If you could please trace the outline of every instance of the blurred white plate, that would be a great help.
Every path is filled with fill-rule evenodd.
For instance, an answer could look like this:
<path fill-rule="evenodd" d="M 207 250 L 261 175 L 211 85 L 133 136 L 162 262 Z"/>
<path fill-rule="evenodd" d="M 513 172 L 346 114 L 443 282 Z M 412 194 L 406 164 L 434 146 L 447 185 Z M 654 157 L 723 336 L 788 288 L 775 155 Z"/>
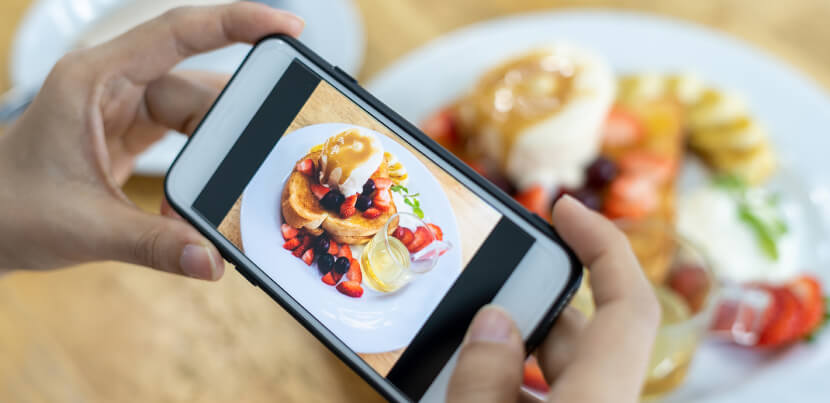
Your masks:
<path fill-rule="evenodd" d="M 605 56 L 617 72 L 665 72 L 692 71 L 716 86 L 733 89 L 745 95 L 754 112 L 769 129 L 784 164 L 809 190 L 792 197 L 810 209 L 829 205 L 827 155 L 830 150 L 830 136 L 825 135 L 830 123 L 830 100 L 817 85 L 794 70 L 746 44 L 711 30 L 680 21 L 631 13 L 594 11 L 571 11 L 514 16 L 473 25 L 444 36 L 411 53 L 373 79 L 368 87 L 371 92 L 405 117 L 416 123 L 468 90 L 484 70 L 512 54 L 555 40 L 574 42 L 593 49 Z M 830 331 L 825 331 L 817 341 L 775 354 L 762 354 L 729 346 L 705 344 L 695 357 L 688 382 L 667 400 L 674 402 L 777 402 L 781 401 L 824 402 L 830 394 L 830 384 L 822 379 L 830 370 Z M 826 251 L 818 250 L 819 258 L 814 262 L 825 284 L 830 284 L 830 267 L 818 264 L 827 262 Z M 808 217 L 815 224 L 828 218 L 826 213 L 823 218 L 812 215 Z M 796 186 L 788 181 L 781 190 Z"/>
<path fill-rule="evenodd" d="M 116 34 L 171 7 L 188 4 L 195 5 L 228 2 L 217 0 L 36 0 L 25 16 L 17 32 L 12 48 L 10 71 L 13 86 L 21 88 L 38 88 L 56 61 L 92 31 L 105 36 Z M 305 19 L 307 24 L 300 40 L 332 63 L 356 76 L 362 62 L 365 40 L 362 22 L 356 8 L 350 0 L 268 0 L 260 2 L 291 11 Z M 184 136 L 171 132 L 160 142 L 156 144 L 139 157 L 135 171 L 140 174 L 162 176 L 185 142 Z M 223 49 L 190 58 L 181 63 L 177 68 L 206 70 L 228 73 L 234 72 L 250 48 L 248 45 L 234 45 Z M 112 23 L 112 15 L 124 23 Z"/>
<path fill-rule="evenodd" d="M 280 198 L 284 185 L 296 162 L 314 146 L 322 143 L 331 136 L 354 125 L 339 123 L 323 123 L 304 127 L 283 137 L 272 150 L 243 193 L 240 217 L 240 229 L 245 254 L 348 346 L 357 353 L 379 353 L 400 349 L 408 344 L 460 273 L 461 254 L 457 223 L 449 201 L 441 186 L 420 161 L 400 144 L 382 134 L 376 133 L 385 150 L 395 155 L 406 168 L 410 178 L 408 188 L 418 194 L 428 221 L 442 227 L 445 239 L 454 246 L 440 258 L 436 267 L 396 292 L 389 294 L 373 291 L 364 284 L 364 295 L 360 298 L 353 298 L 343 295 L 333 287 L 323 283 L 316 264 L 311 268 L 282 247 Z M 400 199 L 396 198 L 395 205 L 400 211 L 412 212 Z"/>

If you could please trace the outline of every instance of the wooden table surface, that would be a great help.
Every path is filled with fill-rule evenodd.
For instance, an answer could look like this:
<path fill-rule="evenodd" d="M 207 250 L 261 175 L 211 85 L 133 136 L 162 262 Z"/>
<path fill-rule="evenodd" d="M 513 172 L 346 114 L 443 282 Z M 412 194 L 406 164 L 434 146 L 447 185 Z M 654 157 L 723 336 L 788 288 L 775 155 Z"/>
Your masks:
<path fill-rule="evenodd" d="M 157 402 L 376 401 L 380 398 L 264 294 L 231 269 L 220 283 L 199 282 L 117 263 L 105 262 L 45 273 L 16 273 L 0 279 L 0 402 Z M 775 0 L 598 0 L 576 1 L 514 0 L 357 0 L 366 25 L 368 44 L 361 79 L 365 80 L 402 55 L 441 34 L 470 23 L 517 12 L 569 6 L 603 6 L 651 12 L 696 21 L 743 38 L 784 59 L 830 89 L 830 3 L 826 0 L 779 1 Z M 13 33 L 30 0 L 4 0 L 0 6 L 0 89 L 7 88 L 8 55 Z M 160 179 L 135 177 L 126 185 L 126 193 L 142 208 L 156 211 L 162 196 Z"/>

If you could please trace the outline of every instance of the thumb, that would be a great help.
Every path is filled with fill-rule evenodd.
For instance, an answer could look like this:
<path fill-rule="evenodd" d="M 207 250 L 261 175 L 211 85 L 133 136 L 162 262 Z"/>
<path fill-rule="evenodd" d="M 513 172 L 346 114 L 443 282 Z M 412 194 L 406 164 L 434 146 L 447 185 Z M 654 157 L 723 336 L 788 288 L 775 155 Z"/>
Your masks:
<path fill-rule="evenodd" d="M 108 248 L 113 254 L 112 259 L 150 267 L 163 271 L 206 280 L 218 280 L 224 272 L 224 261 L 214 246 L 189 224 L 174 218 L 149 214 L 128 206 L 119 206 L 116 213 L 109 216 L 110 222 L 114 227 L 110 241 L 112 245 Z"/>
<path fill-rule="evenodd" d="M 514 402 L 518 400 L 523 375 L 524 347 L 520 333 L 506 312 L 496 306 L 485 306 L 478 313 L 473 320 L 460 350 L 456 367 L 448 385 L 447 401 L 452 403 L 469 402 Z"/>

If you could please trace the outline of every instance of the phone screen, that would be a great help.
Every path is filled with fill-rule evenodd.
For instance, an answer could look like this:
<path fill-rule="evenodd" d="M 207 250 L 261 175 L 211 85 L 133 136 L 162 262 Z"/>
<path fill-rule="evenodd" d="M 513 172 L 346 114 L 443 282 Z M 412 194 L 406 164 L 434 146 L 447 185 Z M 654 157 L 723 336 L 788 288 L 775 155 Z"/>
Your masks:
<path fill-rule="evenodd" d="M 347 346 L 411 398 L 418 400 L 461 342 L 468 324 L 479 307 L 490 302 L 536 240 L 514 223 L 301 62 L 294 59 L 195 200 L 192 207 L 275 282 Z"/>

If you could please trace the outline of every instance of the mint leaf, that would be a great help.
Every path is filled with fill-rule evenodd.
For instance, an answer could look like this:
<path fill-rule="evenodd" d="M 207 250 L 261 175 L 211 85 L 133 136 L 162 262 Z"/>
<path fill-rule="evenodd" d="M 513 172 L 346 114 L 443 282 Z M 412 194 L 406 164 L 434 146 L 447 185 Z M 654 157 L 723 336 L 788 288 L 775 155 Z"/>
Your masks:
<path fill-rule="evenodd" d="M 779 252 L 777 247 L 776 240 L 780 235 L 772 233 L 775 232 L 758 216 L 747 205 L 742 203 L 738 206 L 739 216 L 741 220 L 751 227 L 756 234 L 761 248 L 772 260 L 777 260 L 779 256 Z"/>

